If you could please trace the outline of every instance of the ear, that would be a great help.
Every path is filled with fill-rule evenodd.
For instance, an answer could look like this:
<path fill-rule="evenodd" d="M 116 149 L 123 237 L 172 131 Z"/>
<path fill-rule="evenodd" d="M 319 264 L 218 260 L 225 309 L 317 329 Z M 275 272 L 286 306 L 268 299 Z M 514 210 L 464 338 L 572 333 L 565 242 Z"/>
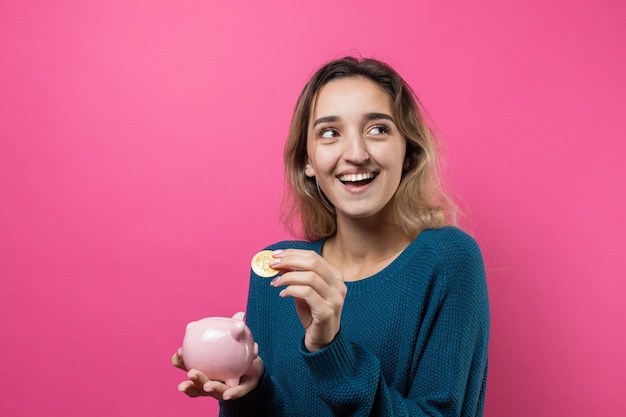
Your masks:
<path fill-rule="evenodd" d="M 312 166 L 309 160 L 305 166 L 305 170 L 304 171 L 306 176 L 309 177 L 315 177 L 315 171 Z"/>

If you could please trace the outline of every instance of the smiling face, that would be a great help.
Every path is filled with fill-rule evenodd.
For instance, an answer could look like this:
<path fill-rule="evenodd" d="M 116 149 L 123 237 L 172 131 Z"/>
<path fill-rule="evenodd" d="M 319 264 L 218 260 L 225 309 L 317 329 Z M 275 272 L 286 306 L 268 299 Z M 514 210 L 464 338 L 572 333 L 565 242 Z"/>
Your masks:
<path fill-rule="evenodd" d="M 358 76 L 332 80 L 322 87 L 313 103 L 308 129 L 307 146 L 308 162 L 305 167 L 305 175 L 316 178 L 320 188 L 337 210 L 338 221 L 343 216 L 349 218 L 365 218 L 390 215 L 391 210 L 386 210 L 401 180 L 406 149 L 406 140 L 399 131 L 393 119 L 393 104 L 390 95 L 374 82 L 366 78 Z"/>

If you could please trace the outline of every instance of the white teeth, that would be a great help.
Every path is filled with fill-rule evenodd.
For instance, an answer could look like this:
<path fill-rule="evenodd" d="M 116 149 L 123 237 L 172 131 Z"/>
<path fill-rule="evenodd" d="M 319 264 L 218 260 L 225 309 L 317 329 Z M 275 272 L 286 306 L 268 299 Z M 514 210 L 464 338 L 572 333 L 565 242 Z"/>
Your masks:
<path fill-rule="evenodd" d="M 367 173 L 349 174 L 343 175 L 339 177 L 339 180 L 343 182 L 353 182 L 362 181 L 368 179 L 374 178 L 374 173 L 369 172 Z"/>

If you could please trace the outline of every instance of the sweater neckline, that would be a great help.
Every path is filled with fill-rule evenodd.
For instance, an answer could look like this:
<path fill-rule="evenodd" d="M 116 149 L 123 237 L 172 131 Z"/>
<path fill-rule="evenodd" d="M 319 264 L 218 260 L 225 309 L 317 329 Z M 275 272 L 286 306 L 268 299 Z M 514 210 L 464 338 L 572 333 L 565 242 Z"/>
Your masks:
<path fill-rule="evenodd" d="M 389 279 L 397 275 L 401 271 L 417 250 L 429 229 L 425 229 L 389 264 L 377 273 L 356 281 L 346 281 L 345 283 L 350 294 L 368 292 L 381 286 Z M 321 256 L 322 249 L 326 239 L 321 239 L 314 242 L 314 250 Z"/>

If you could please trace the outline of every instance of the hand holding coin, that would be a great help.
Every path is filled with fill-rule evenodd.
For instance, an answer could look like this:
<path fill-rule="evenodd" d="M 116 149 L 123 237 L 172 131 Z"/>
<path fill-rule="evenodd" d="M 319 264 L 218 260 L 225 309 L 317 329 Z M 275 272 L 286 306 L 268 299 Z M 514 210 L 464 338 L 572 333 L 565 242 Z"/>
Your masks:
<path fill-rule="evenodd" d="M 268 250 L 263 250 L 256 254 L 253 258 L 251 264 L 252 270 L 258 275 L 265 278 L 269 278 L 278 275 L 279 271 L 269 266 L 269 261 L 273 259 L 272 255 L 272 251 Z"/>

